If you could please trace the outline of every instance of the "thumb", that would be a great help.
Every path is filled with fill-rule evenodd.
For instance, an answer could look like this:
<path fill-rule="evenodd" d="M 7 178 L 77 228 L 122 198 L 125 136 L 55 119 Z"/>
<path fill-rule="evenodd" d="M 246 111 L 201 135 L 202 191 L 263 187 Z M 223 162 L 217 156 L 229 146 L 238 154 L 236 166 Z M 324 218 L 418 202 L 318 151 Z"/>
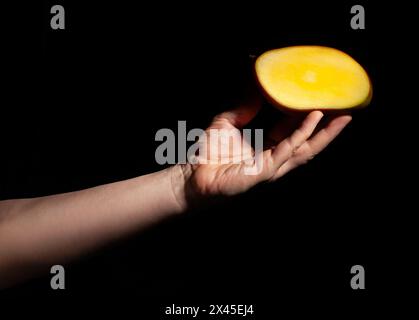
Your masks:
<path fill-rule="evenodd" d="M 262 98 L 258 95 L 253 95 L 249 97 L 236 108 L 232 109 L 233 110 L 226 111 L 218 115 L 214 119 L 214 121 L 221 120 L 227 120 L 229 123 L 238 128 L 241 128 L 248 124 L 256 115 L 260 109 L 262 105 Z"/>

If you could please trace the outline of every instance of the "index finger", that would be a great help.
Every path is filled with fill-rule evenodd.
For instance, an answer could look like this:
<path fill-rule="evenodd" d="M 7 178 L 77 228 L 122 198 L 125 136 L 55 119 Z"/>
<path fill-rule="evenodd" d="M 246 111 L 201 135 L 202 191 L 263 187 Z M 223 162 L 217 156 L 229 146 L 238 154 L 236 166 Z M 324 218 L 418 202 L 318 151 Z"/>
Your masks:
<path fill-rule="evenodd" d="M 307 142 L 309 146 L 312 153 L 317 154 L 323 150 L 330 142 L 334 140 L 352 119 L 351 115 L 343 115 L 339 116 L 336 116 L 330 120 L 328 124 L 311 137 Z"/>

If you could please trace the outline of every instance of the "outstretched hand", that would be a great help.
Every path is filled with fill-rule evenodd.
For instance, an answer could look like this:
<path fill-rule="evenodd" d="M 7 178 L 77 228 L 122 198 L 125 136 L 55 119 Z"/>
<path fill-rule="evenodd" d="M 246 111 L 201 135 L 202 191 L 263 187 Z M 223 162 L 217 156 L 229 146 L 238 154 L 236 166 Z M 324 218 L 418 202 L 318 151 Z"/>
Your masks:
<path fill-rule="evenodd" d="M 351 120 L 351 115 L 338 115 L 332 116 L 324 123 L 319 124 L 324 114 L 320 111 L 312 111 L 303 119 L 296 117 L 289 116 L 277 123 L 264 138 L 264 150 L 259 154 L 262 164 L 259 174 L 246 174 L 245 168 L 249 166 L 249 161 L 255 165 L 255 153 L 249 142 L 241 135 L 232 135 L 226 142 L 221 136 L 215 137 L 221 145 L 226 143 L 239 145 L 243 147 L 239 149 L 228 147 L 208 148 L 204 155 L 200 154 L 198 158 L 212 161 L 200 161 L 195 164 L 188 163 L 180 166 L 185 183 L 184 192 L 180 194 L 180 202 L 187 205 L 198 199 L 222 195 L 234 195 L 245 191 L 263 181 L 275 181 L 293 169 L 307 162 L 312 159 L 337 137 L 337 136 Z M 222 113 L 216 116 L 205 133 L 223 132 L 218 129 L 233 130 L 242 129 L 254 118 L 260 109 L 261 105 L 260 101 L 255 101 L 233 110 Z M 243 160 L 239 162 L 233 160 L 239 158 Z"/>
<path fill-rule="evenodd" d="M 348 123 L 352 119 L 348 115 L 332 117 L 326 124 L 319 124 L 323 116 L 321 111 L 312 111 L 304 119 L 290 117 L 278 123 L 264 138 L 264 148 L 253 148 L 241 130 L 254 118 L 260 108 L 260 102 L 256 101 L 216 116 L 206 131 L 210 136 L 210 140 L 200 139 L 201 145 L 208 148 L 200 148 L 198 155 L 193 155 L 199 161 L 174 166 L 160 171 L 130 179 L 78 191 L 30 199 L 13 199 L 0 202 L 0 288 L 22 281 L 40 272 L 47 272 L 52 265 L 63 264 L 119 238 L 145 228 L 172 214 L 184 212 L 188 206 L 214 196 L 238 194 L 263 181 L 274 181 L 296 167 L 311 159 L 328 145 Z M 254 168 L 258 170 L 249 174 L 249 168 Z M 235 134 L 225 137 L 224 132 Z"/>

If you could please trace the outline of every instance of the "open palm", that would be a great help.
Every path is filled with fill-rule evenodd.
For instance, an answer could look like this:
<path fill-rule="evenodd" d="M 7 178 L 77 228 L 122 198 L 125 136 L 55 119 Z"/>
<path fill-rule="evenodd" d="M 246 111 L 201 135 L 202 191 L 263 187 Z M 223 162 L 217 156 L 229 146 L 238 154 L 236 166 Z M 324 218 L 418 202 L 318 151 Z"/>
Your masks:
<path fill-rule="evenodd" d="M 208 148 L 205 153 L 199 155 L 200 159 L 210 161 L 201 161 L 196 164 L 187 164 L 182 167 L 189 193 L 197 193 L 201 196 L 234 195 L 245 191 L 257 184 L 264 181 L 274 181 L 293 169 L 310 160 L 327 146 L 342 130 L 351 121 L 351 116 L 347 115 L 334 116 L 328 121 L 320 126 L 319 123 L 323 116 L 322 111 L 312 111 L 303 119 L 296 117 L 288 117 L 276 125 L 264 139 L 264 150 L 257 155 L 251 146 L 242 135 L 234 135 L 227 141 L 223 141 L 221 136 L 214 138 L 219 140 L 219 144 L 242 145 L 241 149 L 227 148 Z M 230 111 L 217 115 L 205 132 L 217 132 L 221 129 L 228 130 L 240 130 L 254 118 L 260 108 L 260 103 L 254 102 Z M 249 174 L 245 171 L 256 164 L 255 158 L 260 160 L 262 165 L 257 174 Z M 240 158 L 241 161 L 232 161 Z"/>

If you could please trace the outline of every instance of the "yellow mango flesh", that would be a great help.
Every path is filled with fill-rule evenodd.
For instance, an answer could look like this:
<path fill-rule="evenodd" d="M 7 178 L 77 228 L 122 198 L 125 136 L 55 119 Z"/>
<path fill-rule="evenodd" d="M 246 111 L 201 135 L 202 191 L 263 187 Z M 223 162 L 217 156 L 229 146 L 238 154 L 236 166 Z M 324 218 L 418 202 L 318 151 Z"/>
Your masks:
<path fill-rule="evenodd" d="M 262 89 L 271 102 L 278 107 L 297 111 L 322 110 L 342 110 L 366 106 L 371 99 L 372 93 L 371 83 L 367 74 L 360 64 L 348 55 L 336 49 L 317 46 L 296 46 L 277 49 L 266 52 L 257 58 L 255 65 L 256 77 Z"/>

